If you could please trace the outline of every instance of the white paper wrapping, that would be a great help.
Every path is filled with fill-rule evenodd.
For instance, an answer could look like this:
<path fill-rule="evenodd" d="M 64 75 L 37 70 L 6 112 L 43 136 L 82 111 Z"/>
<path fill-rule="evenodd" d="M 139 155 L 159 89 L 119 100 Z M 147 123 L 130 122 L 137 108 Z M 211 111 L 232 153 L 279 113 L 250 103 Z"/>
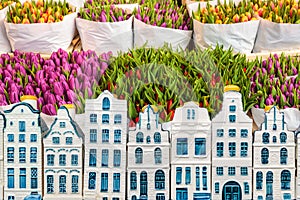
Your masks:
<path fill-rule="evenodd" d="M 284 112 L 284 117 L 286 124 L 287 128 L 289 131 L 293 131 L 298 130 L 296 129 L 300 127 L 300 111 L 296 108 L 288 108 L 284 109 L 281 109 L 280 112 Z M 251 110 L 254 121 L 259 128 L 261 127 L 261 125 L 264 121 L 264 113 L 265 113 L 264 109 L 258 108 L 254 108 L 254 106 Z"/>
<path fill-rule="evenodd" d="M 11 45 L 13 51 L 17 49 L 24 52 L 35 52 L 48 54 L 58 50 L 60 48 L 66 50 L 69 46 L 74 37 L 75 29 L 75 19 L 78 13 L 73 13 L 65 16 L 62 22 L 50 23 L 19 24 L 7 23 L 5 20 L 4 23 L 6 30 L 8 39 Z"/>
<path fill-rule="evenodd" d="M 118 22 L 96 22 L 83 19 L 79 18 L 76 18 L 76 24 L 82 43 L 83 50 L 88 50 L 88 49 L 96 51 L 97 55 L 105 52 L 112 51 L 113 55 L 117 55 L 118 51 L 126 52 L 132 48 L 133 43 L 133 39 L 132 24 L 133 16 L 127 20 Z"/>
<path fill-rule="evenodd" d="M 213 48 L 218 45 L 216 44 L 223 45 L 226 50 L 232 47 L 235 52 L 247 53 L 251 53 L 253 49 L 258 29 L 260 22 L 259 20 L 245 22 L 241 23 L 231 24 L 205 24 L 193 19 L 193 28 L 194 32 L 193 35 L 195 45 L 203 49 L 212 46 Z M 192 11 L 197 12 L 199 3 L 194 3 L 189 5 L 188 6 L 189 14 L 192 15 Z M 206 6 L 206 2 L 200 2 L 201 7 Z M 216 2 L 211 2 L 212 5 L 216 4 Z M 234 1 L 237 3 L 240 1 Z"/>
<path fill-rule="evenodd" d="M 5 28 L 4 23 L 4 19 L 5 21 L 6 14 L 8 10 L 9 6 L 7 6 L 7 7 L 1 10 L 0 11 L 0 53 L 7 53 L 11 51 L 11 47 L 7 37 Z"/>
<path fill-rule="evenodd" d="M 135 18 L 134 19 L 134 47 L 142 47 L 147 41 L 146 47 L 151 47 L 158 48 L 162 47 L 165 43 L 167 43 L 172 46 L 172 50 L 176 50 L 180 47 L 183 49 L 187 48 L 190 42 L 192 34 L 192 31 L 175 29 L 170 28 L 166 28 L 149 25 Z"/>
<path fill-rule="evenodd" d="M 300 24 L 293 24 L 275 23 L 261 18 L 261 22 L 258 31 L 257 38 L 255 43 L 253 52 L 255 53 L 260 52 L 280 51 L 296 49 L 300 49 Z"/>

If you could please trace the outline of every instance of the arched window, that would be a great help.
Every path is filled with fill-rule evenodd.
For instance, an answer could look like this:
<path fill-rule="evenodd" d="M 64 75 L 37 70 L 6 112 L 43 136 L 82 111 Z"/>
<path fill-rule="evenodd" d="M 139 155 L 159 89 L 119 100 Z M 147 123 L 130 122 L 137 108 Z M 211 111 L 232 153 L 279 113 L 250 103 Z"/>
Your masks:
<path fill-rule="evenodd" d="M 137 200 L 137 199 L 136 195 L 133 195 L 131 199 L 132 200 Z"/>
<path fill-rule="evenodd" d="M 263 173 L 260 171 L 259 170 L 256 174 L 256 188 L 257 190 L 261 190 L 262 189 L 263 177 Z"/>
<path fill-rule="evenodd" d="M 192 109 L 192 119 L 195 119 L 195 111 L 196 110 Z"/>
<path fill-rule="evenodd" d="M 136 163 L 138 164 L 143 163 L 143 150 L 141 148 L 137 148 L 135 151 L 135 155 Z"/>
<path fill-rule="evenodd" d="M 156 170 L 155 177 L 155 189 L 165 189 L 165 175 L 163 171 L 162 170 L 158 170 L 157 172 Z"/>
<path fill-rule="evenodd" d="M 282 148 L 280 151 L 280 164 L 287 164 L 287 161 L 288 153 L 286 148 Z"/>
<path fill-rule="evenodd" d="M 146 139 L 147 144 L 151 143 L 151 137 L 149 136 L 147 136 Z"/>
<path fill-rule="evenodd" d="M 266 193 L 267 191 L 266 196 L 268 200 L 269 198 L 272 199 L 273 195 L 273 174 L 270 170 L 268 173 L 267 171 L 266 180 L 266 189 L 267 189 Z"/>
<path fill-rule="evenodd" d="M 110 101 L 106 96 L 103 100 L 102 109 L 105 110 L 110 110 Z"/>
<path fill-rule="evenodd" d="M 283 170 L 281 173 L 281 189 L 286 190 L 290 189 L 291 173 L 287 170 Z"/>
<path fill-rule="evenodd" d="M 136 190 L 137 188 L 137 175 L 135 171 L 134 171 L 130 173 L 130 189 L 132 190 Z"/>
<path fill-rule="evenodd" d="M 190 115 L 191 115 L 190 109 L 188 109 L 187 112 L 187 119 L 190 119 Z"/>
<path fill-rule="evenodd" d="M 276 136 L 273 136 L 272 138 L 274 144 L 275 142 L 276 144 L 277 140 Z"/>
<path fill-rule="evenodd" d="M 141 171 L 140 180 L 140 195 L 143 196 L 147 196 L 147 185 L 148 187 L 147 180 L 147 174 L 144 170 L 142 173 Z"/>
<path fill-rule="evenodd" d="M 138 132 L 136 136 L 136 142 L 139 143 L 143 143 L 143 133 L 142 132 Z"/>
<path fill-rule="evenodd" d="M 269 143 L 269 135 L 270 137 L 269 133 L 265 132 L 264 132 L 262 136 L 262 142 L 265 144 Z"/>
<path fill-rule="evenodd" d="M 161 164 L 162 160 L 161 162 L 162 159 L 162 155 L 161 150 L 160 148 L 156 148 L 154 152 L 155 164 Z"/>
<path fill-rule="evenodd" d="M 154 137 L 154 142 L 157 143 L 161 143 L 161 134 L 159 132 L 155 132 Z"/>
<path fill-rule="evenodd" d="M 285 132 L 281 132 L 283 133 L 280 133 L 280 142 L 282 143 L 286 143 L 287 138 L 287 134 Z"/>
<path fill-rule="evenodd" d="M 261 151 L 261 160 L 262 164 L 268 164 L 269 154 L 269 152 L 267 148 L 263 148 Z"/>

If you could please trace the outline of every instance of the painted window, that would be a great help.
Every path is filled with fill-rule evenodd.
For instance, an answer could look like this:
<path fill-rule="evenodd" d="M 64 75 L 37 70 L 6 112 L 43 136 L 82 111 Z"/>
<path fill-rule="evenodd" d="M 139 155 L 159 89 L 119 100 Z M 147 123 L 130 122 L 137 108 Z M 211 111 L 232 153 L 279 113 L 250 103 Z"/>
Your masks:
<path fill-rule="evenodd" d="M 223 167 L 216 167 L 216 173 L 218 176 L 222 176 L 224 172 Z"/>
<path fill-rule="evenodd" d="M 108 167 L 109 154 L 109 150 L 107 149 L 103 149 L 102 152 L 102 167 Z"/>
<path fill-rule="evenodd" d="M 109 141 L 109 129 L 102 129 L 102 143 L 108 143 Z"/>
<path fill-rule="evenodd" d="M 281 173 L 281 189 L 284 190 L 288 190 L 290 189 L 291 175 L 290 171 L 286 170 L 283 170 Z"/>
<path fill-rule="evenodd" d="M 26 161 L 26 148 L 24 147 L 20 147 L 19 150 L 19 162 L 21 163 L 25 163 Z"/>
<path fill-rule="evenodd" d="M 186 188 L 177 188 L 176 191 L 176 200 L 188 200 L 188 189 Z"/>
<path fill-rule="evenodd" d="M 223 155 L 224 143 L 222 142 L 217 142 L 217 157 L 223 157 Z"/>
<path fill-rule="evenodd" d="M 38 187 L 38 169 L 36 168 L 31 168 L 31 189 L 37 189 Z"/>
<path fill-rule="evenodd" d="M 102 117 L 102 123 L 105 124 L 109 124 L 109 115 L 107 114 L 103 114 Z"/>
<path fill-rule="evenodd" d="M 47 175 L 47 193 L 49 194 L 54 193 L 54 176 L 52 175 Z"/>
<path fill-rule="evenodd" d="M 96 167 L 97 159 L 97 150 L 95 149 L 90 149 L 89 160 L 89 166 L 92 167 Z"/>
<path fill-rule="evenodd" d="M 161 164 L 162 162 L 162 153 L 160 148 L 156 148 L 154 152 L 154 156 L 155 164 Z"/>
<path fill-rule="evenodd" d="M 19 134 L 19 141 L 20 143 L 24 143 L 25 141 L 25 134 Z"/>
<path fill-rule="evenodd" d="M 25 121 L 19 121 L 19 132 L 25 132 L 26 130 L 25 125 Z"/>
<path fill-rule="evenodd" d="M 97 114 L 90 114 L 90 123 L 97 123 Z"/>
<path fill-rule="evenodd" d="M 261 160 L 262 164 L 268 164 L 269 154 L 269 152 L 267 148 L 263 148 L 261 151 Z"/>
<path fill-rule="evenodd" d="M 144 137 L 142 132 L 138 132 L 136 135 L 136 142 L 139 143 L 143 143 L 143 137 Z"/>
<path fill-rule="evenodd" d="M 291 200 L 291 194 L 289 193 L 284 193 L 283 196 L 283 200 Z"/>
<path fill-rule="evenodd" d="M 73 155 L 75 154 L 71 155 L 71 165 L 73 166 L 77 166 L 78 164 L 78 155 Z"/>
<path fill-rule="evenodd" d="M 8 147 L 7 150 L 7 162 L 10 163 L 14 162 L 14 147 Z"/>
<path fill-rule="evenodd" d="M 64 122 L 60 122 L 60 128 L 65 128 L 66 127 L 66 123 Z"/>
<path fill-rule="evenodd" d="M 59 178 L 59 193 L 66 193 L 66 176 L 64 175 L 60 175 Z"/>
<path fill-rule="evenodd" d="M 272 138 L 272 142 L 275 143 L 277 142 L 277 140 L 276 136 L 273 136 Z"/>
<path fill-rule="evenodd" d="M 114 130 L 114 143 L 121 143 L 121 130 L 117 129 L 119 130 Z"/>
<path fill-rule="evenodd" d="M 113 159 L 114 167 L 120 167 L 121 157 L 121 150 L 114 150 L 114 158 Z"/>
<path fill-rule="evenodd" d="M 121 114 L 116 114 L 114 117 L 114 123 L 117 124 L 121 124 L 122 118 Z"/>
<path fill-rule="evenodd" d="M 110 110 L 110 101 L 106 96 L 103 100 L 102 109 L 105 111 Z"/>
<path fill-rule="evenodd" d="M 229 108 L 230 113 L 231 112 L 235 112 L 236 110 L 236 106 L 234 105 L 230 105 Z"/>
<path fill-rule="evenodd" d="M 280 143 L 286 143 L 287 138 L 287 134 L 285 132 L 281 132 L 280 135 Z"/>
<path fill-rule="evenodd" d="M 256 198 L 259 200 L 263 200 L 263 196 L 261 195 L 260 195 Z"/>
<path fill-rule="evenodd" d="M 69 145 L 73 144 L 73 137 L 66 137 L 66 144 Z"/>
<path fill-rule="evenodd" d="M 26 188 L 26 168 L 20 168 L 19 181 L 19 188 L 22 189 Z"/>
<path fill-rule="evenodd" d="M 266 198 L 269 199 L 273 199 L 273 173 L 270 171 L 268 171 L 266 177 Z"/>
<path fill-rule="evenodd" d="M 49 166 L 53 166 L 54 164 L 54 156 L 56 155 L 52 154 L 48 154 L 47 157 L 47 165 Z"/>
<path fill-rule="evenodd" d="M 58 137 L 53 137 L 52 139 L 52 143 L 55 144 L 59 144 L 60 142 L 60 138 Z"/>
<path fill-rule="evenodd" d="M 141 171 L 140 180 L 140 195 L 143 196 L 149 196 L 147 195 L 148 187 L 147 174 L 144 170 L 142 173 Z"/>
<path fill-rule="evenodd" d="M 230 157 L 232 157 L 236 156 L 236 143 L 234 142 L 229 142 L 229 153 Z"/>
<path fill-rule="evenodd" d="M 192 109 L 192 118 L 194 121 L 195 117 L 195 111 L 196 110 Z"/>
<path fill-rule="evenodd" d="M 189 120 L 190 119 L 190 115 L 191 115 L 190 109 L 188 109 L 187 112 L 187 119 Z"/>
<path fill-rule="evenodd" d="M 14 142 L 14 134 L 9 134 L 7 135 L 8 137 L 8 142 Z"/>
<path fill-rule="evenodd" d="M 164 193 L 157 193 L 156 196 L 156 200 L 165 200 L 165 196 Z"/>
<path fill-rule="evenodd" d="M 217 137 L 223 137 L 224 135 L 224 129 L 217 129 Z"/>
<path fill-rule="evenodd" d="M 196 167 L 196 190 L 199 191 L 200 191 L 200 168 L 198 167 Z"/>
<path fill-rule="evenodd" d="M 15 197 L 13 196 L 8 196 L 8 200 L 15 200 Z"/>
<path fill-rule="evenodd" d="M 242 177 L 243 176 L 247 176 L 248 174 L 248 167 L 242 167 L 240 168 L 241 172 Z"/>
<path fill-rule="evenodd" d="M 241 129 L 241 133 L 240 131 L 241 135 L 241 137 L 244 138 L 248 137 L 248 130 L 246 129 Z"/>
<path fill-rule="evenodd" d="M 188 139 L 186 138 L 177 138 L 177 144 L 176 148 L 177 152 L 177 155 L 188 155 Z"/>
<path fill-rule="evenodd" d="M 72 175 L 72 193 L 78 193 L 79 190 L 78 185 L 79 176 L 77 175 Z"/>
<path fill-rule="evenodd" d="M 281 148 L 280 153 L 280 164 L 287 164 L 287 162 L 288 152 L 286 148 Z"/>
<path fill-rule="evenodd" d="M 151 138 L 152 137 L 148 136 L 146 138 L 146 143 L 149 144 L 150 144 L 151 140 Z"/>
<path fill-rule="evenodd" d="M 164 189 L 165 189 L 165 175 L 163 171 L 161 170 L 157 170 L 155 174 L 155 189 L 159 190 Z"/>
<path fill-rule="evenodd" d="M 30 163 L 36 163 L 37 161 L 37 147 L 31 147 L 30 150 Z"/>
<path fill-rule="evenodd" d="M 185 170 L 185 184 L 187 184 L 187 185 L 191 183 L 191 167 L 186 167 Z"/>
<path fill-rule="evenodd" d="M 207 167 L 204 166 L 202 169 L 202 176 L 203 186 L 203 190 L 207 190 Z"/>
<path fill-rule="evenodd" d="M 235 175 L 235 167 L 228 167 L 228 175 L 232 176 Z"/>
<path fill-rule="evenodd" d="M 236 122 L 236 115 L 229 115 L 229 122 L 233 123 Z"/>
<path fill-rule="evenodd" d="M 266 132 L 264 132 L 262 136 L 262 142 L 265 144 L 269 143 L 269 140 L 270 134 Z"/>
<path fill-rule="evenodd" d="M 182 168 L 180 167 L 176 167 L 176 184 L 181 184 L 182 182 Z"/>
<path fill-rule="evenodd" d="M 241 142 L 241 146 L 240 155 L 242 157 L 247 157 L 248 156 L 247 151 L 248 153 L 248 143 L 246 142 Z"/>
<path fill-rule="evenodd" d="M 236 137 L 236 129 L 230 129 L 228 131 L 229 133 L 229 137 Z"/>
<path fill-rule="evenodd" d="M 215 193 L 218 194 L 219 194 L 219 182 L 215 182 Z"/>
<path fill-rule="evenodd" d="M 97 141 L 97 129 L 90 129 L 90 142 L 92 143 L 96 143 Z"/>
<path fill-rule="evenodd" d="M 96 173 L 94 172 L 89 172 L 89 176 L 88 189 L 93 190 L 96 188 Z"/>
<path fill-rule="evenodd" d="M 10 189 L 14 188 L 15 187 L 14 176 L 14 169 L 12 168 L 8 168 L 8 180 L 7 185 L 8 183 L 7 187 Z"/>
<path fill-rule="evenodd" d="M 135 151 L 135 162 L 136 164 L 140 164 L 143 163 L 143 150 L 141 148 L 137 148 Z"/>
<path fill-rule="evenodd" d="M 37 134 L 30 134 L 30 142 L 37 142 Z"/>
<path fill-rule="evenodd" d="M 244 182 L 244 190 L 245 194 L 249 194 L 249 188 L 250 190 L 249 186 L 249 183 L 248 182 Z"/>
<path fill-rule="evenodd" d="M 204 138 L 195 138 L 195 155 L 199 156 L 200 155 L 206 155 L 206 139 Z"/>
<path fill-rule="evenodd" d="M 131 199 L 132 200 L 137 200 L 137 199 L 136 195 L 133 195 Z"/>
<path fill-rule="evenodd" d="M 130 173 L 130 189 L 132 190 L 136 190 L 137 188 L 137 176 L 136 171 L 135 173 L 134 171 Z"/>
<path fill-rule="evenodd" d="M 256 174 L 256 189 L 258 190 L 262 190 L 263 178 L 263 173 L 260 171 L 259 170 Z"/>
<path fill-rule="evenodd" d="M 113 192 L 120 192 L 120 173 L 114 173 L 113 176 Z"/>
<path fill-rule="evenodd" d="M 161 143 L 161 134 L 159 132 L 155 132 L 154 137 L 154 143 L 158 144 Z"/>
<path fill-rule="evenodd" d="M 108 190 L 108 173 L 101 173 L 101 192 L 107 192 Z"/>
<path fill-rule="evenodd" d="M 66 155 L 65 154 L 61 154 L 60 156 L 59 154 L 59 165 L 61 166 L 65 166 L 66 164 Z"/>

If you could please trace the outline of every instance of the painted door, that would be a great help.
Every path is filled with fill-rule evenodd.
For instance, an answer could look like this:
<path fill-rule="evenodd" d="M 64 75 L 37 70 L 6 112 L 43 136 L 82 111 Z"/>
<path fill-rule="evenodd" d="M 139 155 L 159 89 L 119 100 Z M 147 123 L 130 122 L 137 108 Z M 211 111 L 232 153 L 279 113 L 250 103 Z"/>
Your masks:
<path fill-rule="evenodd" d="M 188 192 L 187 188 L 179 188 L 181 189 L 176 189 L 176 200 L 188 200 Z"/>
<path fill-rule="evenodd" d="M 237 183 L 233 181 L 226 183 L 223 188 L 223 192 L 222 199 L 225 200 L 241 200 L 242 198 L 240 185 Z"/>

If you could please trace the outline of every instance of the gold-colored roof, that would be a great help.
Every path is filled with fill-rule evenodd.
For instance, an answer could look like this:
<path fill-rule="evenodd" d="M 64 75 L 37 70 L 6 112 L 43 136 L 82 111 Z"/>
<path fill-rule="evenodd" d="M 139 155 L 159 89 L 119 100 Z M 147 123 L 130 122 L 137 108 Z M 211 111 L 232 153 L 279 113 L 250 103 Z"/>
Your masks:
<path fill-rule="evenodd" d="M 29 100 L 37 100 L 37 97 L 32 95 L 24 95 L 20 97 L 20 101 Z"/>
<path fill-rule="evenodd" d="M 224 88 L 224 92 L 232 91 L 236 91 L 239 92 L 240 91 L 240 87 L 236 85 L 226 85 Z"/>
<path fill-rule="evenodd" d="M 156 106 L 152 105 L 151 106 L 151 107 L 156 114 L 158 112 L 158 108 Z M 142 112 L 146 111 L 145 110 L 148 106 L 149 105 L 145 105 L 142 109 Z"/>

